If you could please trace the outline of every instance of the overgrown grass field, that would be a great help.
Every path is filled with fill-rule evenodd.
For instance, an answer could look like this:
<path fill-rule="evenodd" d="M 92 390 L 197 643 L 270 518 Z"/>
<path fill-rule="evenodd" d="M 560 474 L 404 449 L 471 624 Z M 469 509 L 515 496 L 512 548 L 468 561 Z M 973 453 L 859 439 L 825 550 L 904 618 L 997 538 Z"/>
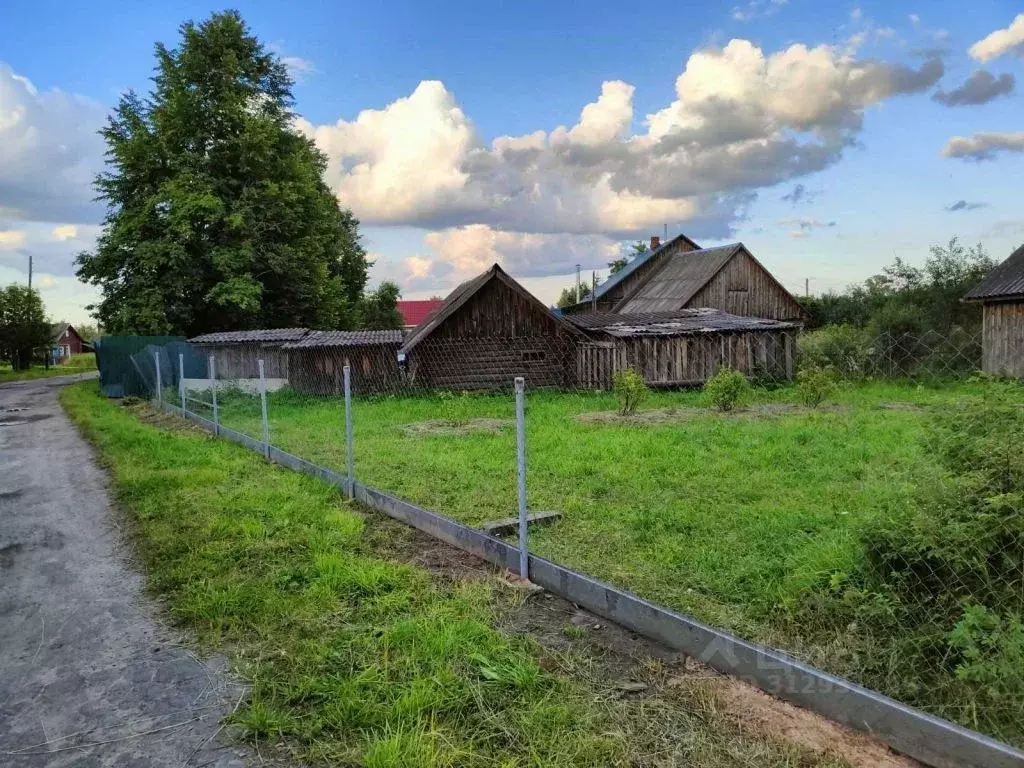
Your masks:
<path fill-rule="evenodd" d="M 156 426 L 139 421 L 157 414 L 144 406 L 124 409 L 103 398 L 94 382 L 64 389 L 61 401 L 109 466 L 120 503 L 126 509 L 151 588 L 163 598 L 176 619 L 195 632 L 204 647 L 219 647 L 232 655 L 235 670 L 252 683 L 251 697 L 234 718 L 250 738 L 315 763 L 391 768 L 648 765 L 739 766 L 842 766 L 838 757 L 817 758 L 768 737 L 748 738 L 716 714 L 716 704 L 699 690 L 679 690 L 673 700 L 626 700 L 607 688 L 597 691 L 584 682 L 592 661 L 544 654 L 529 638 L 507 636 L 494 628 L 503 602 L 494 579 L 439 581 L 421 569 L 390 558 L 368 534 L 369 521 L 327 484 L 265 463 L 259 455 L 163 418 Z M 337 415 L 327 406 L 323 419 Z"/>
<path fill-rule="evenodd" d="M 927 659 L 917 668 L 908 667 L 902 638 L 851 619 L 850 597 L 868 558 L 869 530 L 911 517 L 918 486 L 934 481 L 942 472 L 923 442 L 933 412 L 955 408 L 963 398 L 984 393 L 994 384 L 970 382 L 934 386 L 876 382 L 845 386 L 820 409 L 803 407 L 794 388 L 754 391 L 745 409 L 727 414 L 708 409 L 700 392 L 654 392 L 635 418 L 615 418 L 616 400 L 612 394 L 530 393 L 527 400 L 528 497 L 530 509 L 561 511 L 557 524 L 530 530 L 531 550 L 748 638 L 781 647 L 816 664 L 940 714 L 1020 743 L 1022 735 L 1014 725 L 1023 702 L 1014 699 L 983 710 L 957 680 L 954 657 Z M 354 460 L 357 479 L 471 524 L 512 516 L 516 510 L 514 404 L 511 395 L 444 395 L 354 401 Z M 271 439 L 275 445 L 318 463 L 344 470 L 343 403 L 338 399 L 303 398 L 284 390 L 269 397 Z M 224 394 L 223 422 L 258 437 L 259 413 L 256 399 Z"/>

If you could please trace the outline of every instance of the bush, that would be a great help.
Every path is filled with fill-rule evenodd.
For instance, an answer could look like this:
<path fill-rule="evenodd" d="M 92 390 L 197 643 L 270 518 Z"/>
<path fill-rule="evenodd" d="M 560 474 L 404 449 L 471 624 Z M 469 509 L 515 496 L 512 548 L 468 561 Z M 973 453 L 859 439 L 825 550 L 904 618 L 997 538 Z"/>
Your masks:
<path fill-rule="evenodd" d="M 867 374 L 870 352 L 869 335 L 863 329 L 850 325 L 833 325 L 803 334 L 798 338 L 798 353 L 803 367 L 824 369 L 829 368 L 840 376 L 858 378 Z"/>
<path fill-rule="evenodd" d="M 812 366 L 801 369 L 798 373 L 796 390 L 797 396 L 802 403 L 813 408 L 818 407 L 835 394 L 837 387 L 834 372 L 830 369 Z"/>
<path fill-rule="evenodd" d="M 721 411 L 730 411 L 740 404 L 749 391 L 750 385 L 745 376 L 739 372 L 724 366 L 719 369 L 716 375 L 705 382 L 704 391 L 711 403 Z"/>
<path fill-rule="evenodd" d="M 613 382 L 614 390 L 619 403 L 619 413 L 625 416 L 633 414 L 650 392 L 642 375 L 632 368 L 626 368 L 615 373 Z"/>

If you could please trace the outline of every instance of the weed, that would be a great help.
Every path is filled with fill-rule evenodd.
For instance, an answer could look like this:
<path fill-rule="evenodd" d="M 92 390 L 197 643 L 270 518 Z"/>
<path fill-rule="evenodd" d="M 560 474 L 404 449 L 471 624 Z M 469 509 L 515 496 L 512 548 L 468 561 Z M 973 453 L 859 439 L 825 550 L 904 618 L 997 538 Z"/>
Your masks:
<path fill-rule="evenodd" d="M 649 390 L 642 375 L 630 367 L 615 372 L 613 384 L 614 391 L 619 403 L 619 413 L 624 416 L 632 415 L 648 396 Z"/>
<path fill-rule="evenodd" d="M 710 403 L 722 411 L 731 411 L 743 402 L 750 389 L 750 384 L 741 372 L 722 366 L 715 375 L 707 380 L 704 385 L 704 391 Z"/>

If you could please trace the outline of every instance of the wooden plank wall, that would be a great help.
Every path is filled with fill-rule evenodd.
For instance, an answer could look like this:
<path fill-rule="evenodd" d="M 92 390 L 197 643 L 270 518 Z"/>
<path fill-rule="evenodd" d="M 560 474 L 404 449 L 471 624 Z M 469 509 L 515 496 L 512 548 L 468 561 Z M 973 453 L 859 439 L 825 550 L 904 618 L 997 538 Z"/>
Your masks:
<path fill-rule="evenodd" d="M 721 309 L 736 315 L 781 320 L 800 320 L 801 309 L 798 303 L 779 286 L 769 274 L 744 252 L 740 250 L 713 279 L 685 305 L 692 308 L 707 307 Z"/>
<path fill-rule="evenodd" d="M 297 392 L 314 395 L 336 396 L 344 394 L 344 363 L 349 361 L 353 395 L 363 395 L 401 392 L 408 387 L 397 360 L 397 344 L 357 347 L 311 348 L 292 350 L 290 364 L 292 373 L 289 384 Z"/>
<path fill-rule="evenodd" d="M 453 340 L 427 339 L 410 352 L 407 364 L 409 385 L 419 388 L 454 391 L 471 390 L 512 389 L 515 376 L 524 376 L 529 388 L 570 386 L 574 353 L 568 341 L 550 337 L 526 336 L 515 338 L 484 338 Z"/>
<path fill-rule="evenodd" d="M 793 377 L 794 338 L 792 333 L 781 331 L 757 331 L 759 332 L 670 337 L 637 337 L 582 344 L 577 348 L 576 378 L 578 387 L 592 389 L 611 389 L 614 373 L 629 366 L 638 371 L 650 386 L 697 386 L 716 374 L 721 367 L 727 366 L 752 378 L 768 378 L 790 381 Z"/>
<path fill-rule="evenodd" d="M 1024 302 L 1001 302 L 985 304 L 983 315 L 983 370 L 991 375 L 1018 378 L 1024 378 Z"/>
<path fill-rule="evenodd" d="M 211 354 L 215 355 L 216 374 L 218 379 L 259 379 L 258 360 L 263 359 L 266 378 L 288 379 L 288 354 L 281 349 L 281 344 L 196 344 L 191 347 L 198 353 L 207 357 Z"/>

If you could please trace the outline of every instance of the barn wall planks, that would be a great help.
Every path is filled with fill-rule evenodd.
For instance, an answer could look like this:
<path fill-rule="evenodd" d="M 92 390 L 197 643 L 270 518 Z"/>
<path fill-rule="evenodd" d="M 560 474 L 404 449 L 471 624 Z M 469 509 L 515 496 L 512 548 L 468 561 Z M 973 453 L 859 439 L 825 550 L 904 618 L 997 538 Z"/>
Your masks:
<path fill-rule="evenodd" d="M 685 306 L 691 308 L 706 307 L 717 308 L 736 315 L 782 320 L 801 320 L 802 311 L 799 305 L 775 280 L 771 275 L 744 251 L 740 249 L 707 285 L 699 291 Z"/>
<path fill-rule="evenodd" d="M 983 370 L 991 375 L 1024 378 L 1024 302 L 1008 302 L 988 303 L 984 305 L 983 322 Z"/>
<path fill-rule="evenodd" d="M 343 368 L 347 360 L 350 366 L 353 394 L 360 395 L 397 391 L 406 386 L 405 380 L 397 360 L 398 343 L 390 344 L 336 347 L 315 347 L 290 350 L 290 384 L 297 392 L 315 395 L 340 395 L 344 393 Z"/>
<path fill-rule="evenodd" d="M 218 379 L 259 379 L 258 360 L 263 359 L 265 375 L 267 379 L 288 379 L 288 353 L 281 349 L 281 343 L 273 344 L 250 343 L 246 344 L 232 343 L 234 344 L 194 344 L 193 349 L 206 355 L 213 354 L 216 358 L 216 371 Z"/>

